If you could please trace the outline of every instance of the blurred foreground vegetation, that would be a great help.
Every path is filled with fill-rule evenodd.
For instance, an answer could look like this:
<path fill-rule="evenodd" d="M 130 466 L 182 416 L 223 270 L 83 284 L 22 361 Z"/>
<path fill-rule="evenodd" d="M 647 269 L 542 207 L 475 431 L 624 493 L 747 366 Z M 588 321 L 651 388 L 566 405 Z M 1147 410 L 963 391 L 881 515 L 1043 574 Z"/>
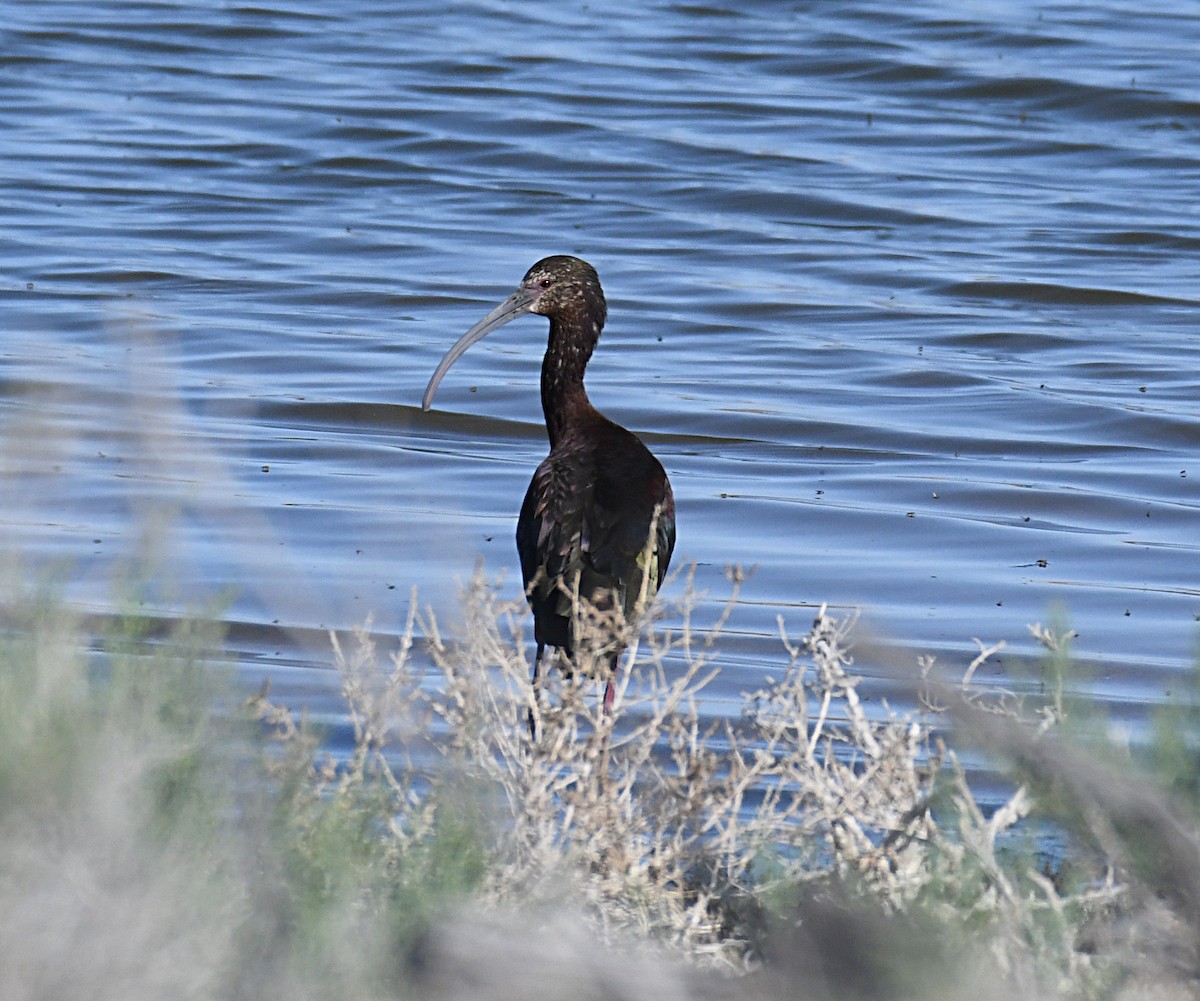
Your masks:
<path fill-rule="evenodd" d="M 528 685 L 523 607 L 504 604 L 480 577 L 465 594 L 462 638 L 446 643 L 431 616 L 414 617 L 399 650 L 376 651 L 367 630 L 333 643 L 355 745 L 335 760 L 318 730 L 264 691 L 248 699 L 212 663 L 220 629 L 200 619 L 150 643 L 146 623 L 129 615 L 92 654 L 78 623 L 50 597 L 9 602 L 0 652 L 0 998 L 119 998 L 973 998 L 1193 997 L 1200 993 L 1200 748 L 1196 692 L 1176 693 L 1147 749 L 1113 748 L 1054 684 L 1041 705 L 977 686 L 972 678 L 989 651 L 950 682 L 928 660 L 912 667 L 916 712 L 863 707 L 850 654 L 853 623 L 819 614 L 806 636 L 790 639 L 781 622 L 781 663 L 734 721 L 704 722 L 696 698 L 719 665 L 724 619 L 694 628 L 695 595 L 641 634 L 634 666 L 622 676 L 615 717 L 604 717 L 584 670 L 535 701 Z M 980 810 L 955 750 L 982 750 L 1012 781 L 1010 798 L 987 816 Z M 1068 633 L 1037 628 L 1049 672 L 1060 678 L 1069 668 Z M 1049 823 L 1066 834 L 1065 857 L 1047 860 L 1038 835 Z M 531 707 L 540 719 L 536 743 L 523 722 Z"/>

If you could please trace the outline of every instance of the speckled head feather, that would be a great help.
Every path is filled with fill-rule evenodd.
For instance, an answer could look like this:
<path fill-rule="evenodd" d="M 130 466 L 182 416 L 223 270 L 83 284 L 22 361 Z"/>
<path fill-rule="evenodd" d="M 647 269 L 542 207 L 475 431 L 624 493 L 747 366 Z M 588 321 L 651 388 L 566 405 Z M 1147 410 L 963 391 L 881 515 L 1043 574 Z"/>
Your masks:
<path fill-rule="evenodd" d="M 522 281 L 522 285 L 538 292 L 530 311 L 552 318 L 559 317 L 575 320 L 590 319 L 594 325 L 597 339 L 606 319 L 607 305 L 596 270 L 584 260 L 566 255 L 555 255 L 540 260 L 528 270 Z"/>

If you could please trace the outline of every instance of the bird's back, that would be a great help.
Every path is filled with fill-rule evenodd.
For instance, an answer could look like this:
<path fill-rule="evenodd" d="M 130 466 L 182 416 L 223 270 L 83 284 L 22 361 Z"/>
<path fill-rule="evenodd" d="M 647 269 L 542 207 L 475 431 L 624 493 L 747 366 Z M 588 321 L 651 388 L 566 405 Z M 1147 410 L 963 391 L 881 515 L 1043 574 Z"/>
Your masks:
<path fill-rule="evenodd" d="M 537 469 L 527 491 L 518 522 L 517 543 L 525 586 L 534 616 L 537 642 L 573 651 L 572 598 L 578 581 L 578 593 L 598 607 L 608 608 L 615 599 L 628 619 L 637 615 L 639 599 L 653 597 L 666 573 L 675 541 L 674 501 L 668 478 L 660 463 L 636 436 L 593 411 L 586 421 L 563 436 Z"/>

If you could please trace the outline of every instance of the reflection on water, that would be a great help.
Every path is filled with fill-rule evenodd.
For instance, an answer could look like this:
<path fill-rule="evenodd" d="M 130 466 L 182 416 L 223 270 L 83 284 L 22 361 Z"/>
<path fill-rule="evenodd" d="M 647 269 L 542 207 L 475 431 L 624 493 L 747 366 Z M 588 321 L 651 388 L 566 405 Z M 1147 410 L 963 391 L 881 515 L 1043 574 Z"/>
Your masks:
<path fill-rule="evenodd" d="M 781 660 L 774 619 L 781 609 L 799 632 L 819 602 L 863 607 L 870 628 L 904 655 L 933 650 L 951 667 L 973 656 L 972 637 L 1008 640 L 1014 657 L 1034 652 L 1024 627 L 1063 605 L 1093 667 L 1086 684 L 1126 715 L 1162 698 L 1193 656 L 1200 605 L 1200 494 L 1196 253 L 1199 249 L 1197 16 L 1189 5 L 1136 13 L 1096 4 L 966 11 L 935 3 L 894 7 L 866 1 L 783 13 L 777 5 L 608 9 L 479 4 L 413 12 L 362 5 L 189 9 L 123 5 L 119 16 L 72 2 L 14 8 L 0 63 L 2 214 L 4 544 L 24 570 L 64 560 L 72 599 L 101 614 L 112 607 L 112 573 L 136 551 L 152 554 L 163 616 L 232 586 L 231 642 L 244 668 L 301 690 L 328 660 L 325 631 L 373 618 L 385 635 L 401 628 L 411 586 L 444 610 L 480 555 L 517 587 L 512 533 L 521 495 L 546 446 L 536 391 L 544 321 L 515 323 L 459 363 L 430 415 L 419 413 L 420 392 L 443 350 L 540 255 L 575 252 L 597 264 L 610 301 L 610 322 L 588 375 L 593 401 L 646 439 L 672 476 L 679 510 L 678 553 L 718 595 L 725 563 L 754 564 L 713 712 Z"/>

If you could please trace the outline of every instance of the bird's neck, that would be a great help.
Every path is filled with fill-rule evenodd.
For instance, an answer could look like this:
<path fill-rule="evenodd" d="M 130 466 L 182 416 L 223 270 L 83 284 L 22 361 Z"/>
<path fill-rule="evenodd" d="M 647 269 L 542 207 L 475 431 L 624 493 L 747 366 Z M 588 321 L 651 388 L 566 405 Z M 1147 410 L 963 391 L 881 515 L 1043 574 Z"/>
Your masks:
<path fill-rule="evenodd" d="M 583 382 L 586 367 L 599 334 L 599 326 L 585 317 L 562 320 L 556 317 L 551 319 L 548 348 L 543 360 L 541 375 L 541 397 L 551 448 L 563 436 L 569 423 L 575 418 L 592 409 Z"/>

